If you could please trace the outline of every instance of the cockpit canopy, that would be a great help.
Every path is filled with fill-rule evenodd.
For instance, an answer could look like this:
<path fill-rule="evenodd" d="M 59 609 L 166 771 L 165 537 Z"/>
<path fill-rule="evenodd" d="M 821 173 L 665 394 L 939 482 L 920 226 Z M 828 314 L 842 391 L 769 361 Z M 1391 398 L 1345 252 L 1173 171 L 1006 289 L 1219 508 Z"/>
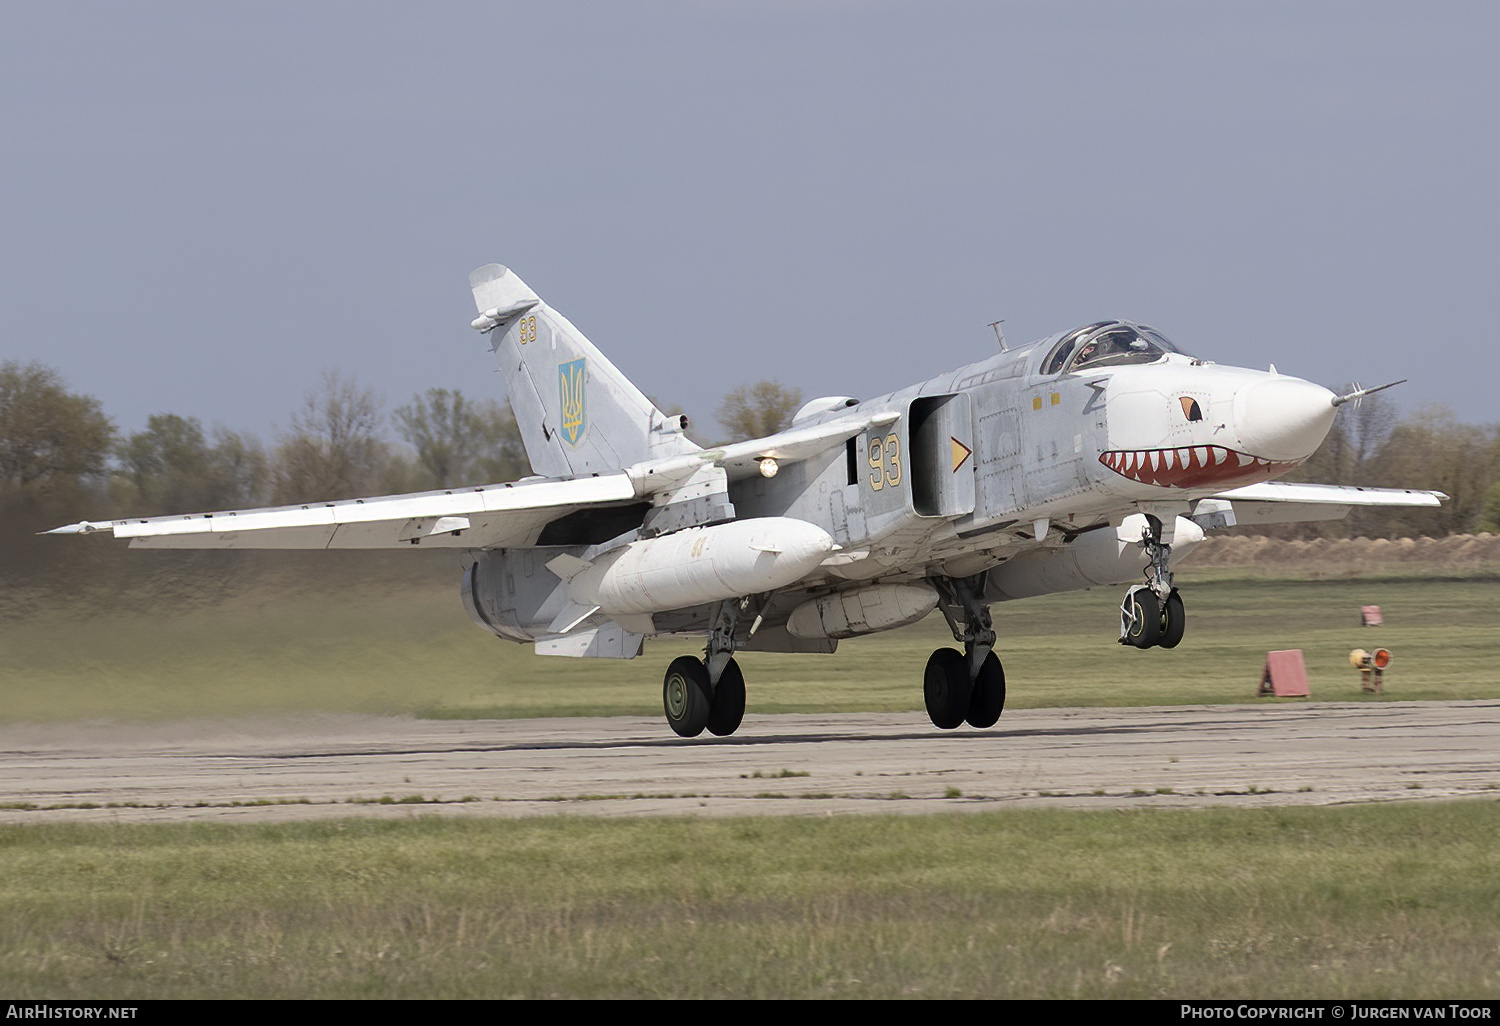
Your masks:
<path fill-rule="evenodd" d="M 1155 362 L 1167 354 L 1181 351 L 1154 328 L 1122 321 L 1102 321 L 1076 329 L 1064 335 L 1052 348 L 1043 362 L 1043 374 L 1050 375 L 1102 367 Z"/>

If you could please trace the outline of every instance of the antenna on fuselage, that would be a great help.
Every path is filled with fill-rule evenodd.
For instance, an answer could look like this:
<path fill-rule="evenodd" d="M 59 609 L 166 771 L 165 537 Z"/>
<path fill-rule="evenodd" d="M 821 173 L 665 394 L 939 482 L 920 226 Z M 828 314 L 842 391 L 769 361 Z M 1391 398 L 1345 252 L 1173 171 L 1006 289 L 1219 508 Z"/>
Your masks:
<path fill-rule="evenodd" d="M 1003 322 L 1003 318 L 990 324 L 996 335 L 998 344 L 1001 352 L 1008 352 L 1007 344 L 1002 330 L 1000 326 Z"/>

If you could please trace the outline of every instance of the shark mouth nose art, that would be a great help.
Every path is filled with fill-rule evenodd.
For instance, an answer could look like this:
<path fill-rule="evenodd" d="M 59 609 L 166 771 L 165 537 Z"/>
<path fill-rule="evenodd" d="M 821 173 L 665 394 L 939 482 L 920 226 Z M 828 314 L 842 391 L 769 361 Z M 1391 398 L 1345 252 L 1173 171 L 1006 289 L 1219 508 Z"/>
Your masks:
<path fill-rule="evenodd" d="M 1125 477 L 1141 483 L 1166 487 L 1192 487 L 1269 479 L 1295 466 L 1302 461 L 1272 461 L 1216 445 L 1159 449 L 1106 451 L 1098 459 L 1103 465 Z"/>

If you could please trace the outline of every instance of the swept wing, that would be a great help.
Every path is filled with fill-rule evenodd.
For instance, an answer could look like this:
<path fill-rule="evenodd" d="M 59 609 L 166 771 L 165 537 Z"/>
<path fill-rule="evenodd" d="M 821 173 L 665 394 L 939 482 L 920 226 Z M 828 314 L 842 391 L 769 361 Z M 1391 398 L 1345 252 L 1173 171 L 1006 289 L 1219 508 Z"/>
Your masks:
<path fill-rule="evenodd" d="M 793 462 L 811 457 L 879 423 L 895 419 L 890 414 L 847 418 L 698 453 L 647 461 L 614 473 L 567 479 L 534 479 L 456 489 L 265 508 L 77 523 L 46 532 L 53 534 L 109 533 L 139 548 L 212 549 L 375 549 L 417 545 L 480 549 L 533 546 L 549 523 L 583 508 L 616 506 L 670 496 L 674 486 L 703 468 L 721 466 L 730 480 L 755 474 L 762 459 Z"/>
<path fill-rule="evenodd" d="M 463 548 L 488 548 L 531 545 L 549 522 L 583 507 L 625 503 L 637 499 L 635 487 L 624 473 L 568 480 L 537 480 L 450 490 L 258 509 L 80 523 L 54 529 L 53 534 L 106 532 L 130 540 L 131 547 L 197 549 L 377 549 L 421 544 Z"/>
<path fill-rule="evenodd" d="M 1270 481 L 1248 485 L 1221 493 L 1206 503 L 1231 502 L 1236 523 L 1243 525 L 1305 522 L 1342 519 L 1355 507 L 1438 507 L 1449 497 L 1442 492 L 1410 489 L 1393 489 Z M 1199 509 L 1206 512 L 1204 504 L 1200 502 Z"/>

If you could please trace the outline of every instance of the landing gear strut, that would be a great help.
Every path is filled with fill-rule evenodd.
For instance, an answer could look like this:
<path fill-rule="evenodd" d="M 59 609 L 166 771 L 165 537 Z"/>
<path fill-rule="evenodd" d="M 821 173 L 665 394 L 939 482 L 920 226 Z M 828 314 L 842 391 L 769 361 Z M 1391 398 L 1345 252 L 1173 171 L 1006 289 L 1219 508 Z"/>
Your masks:
<path fill-rule="evenodd" d="M 1157 516 L 1147 514 L 1147 526 L 1142 533 L 1142 542 L 1149 560 L 1145 584 L 1131 586 L 1121 605 L 1121 624 L 1120 643 L 1143 649 L 1152 647 L 1175 648 L 1182 640 L 1185 630 L 1185 614 L 1183 602 L 1178 591 L 1173 585 L 1173 575 L 1169 564 L 1171 545 L 1163 539 L 1163 523 Z"/>
<path fill-rule="evenodd" d="M 702 660 L 691 656 L 679 657 L 670 664 L 663 682 L 663 704 L 667 721 L 675 733 L 683 737 L 697 737 L 705 728 L 717 736 L 732 735 L 741 724 L 745 710 L 746 694 L 743 673 L 732 655 L 734 648 L 734 629 L 744 604 L 726 601 L 721 604 Z"/>
<path fill-rule="evenodd" d="M 924 699 L 930 719 L 939 729 L 953 729 L 965 722 L 979 729 L 993 726 L 1003 711 L 1005 696 L 1005 680 L 1002 664 L 992 650 L 996 637 L 988 607 L 982 601 L 984 578 L 982 574 L 971 578 L 931 578 L 940 595 L 939 607 L 953 632 L 955 640 L 964 643 L 963 653 L 951 648 L 936 649 L 928 660 L 923 679 Z"/>

